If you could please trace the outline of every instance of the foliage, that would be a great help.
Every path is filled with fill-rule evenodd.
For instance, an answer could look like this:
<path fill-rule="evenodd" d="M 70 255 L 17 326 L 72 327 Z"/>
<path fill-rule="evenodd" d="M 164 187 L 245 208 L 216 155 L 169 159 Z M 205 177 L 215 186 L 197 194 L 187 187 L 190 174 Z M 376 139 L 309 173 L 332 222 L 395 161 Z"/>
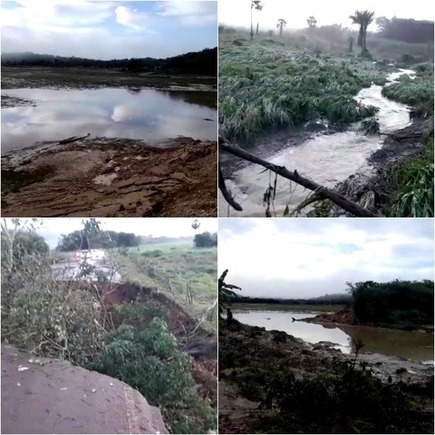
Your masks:
<path fill-rule="evenodd" d="M 230 302 L 230 299 L 237 294 L 232 290 L 241 290 L 241 288 L 237 286 L 230 284 L 225 283 L 225 278 L 228 273 L 228 269 L 222 273 L 219 279 L 218 284 L 218 289 L 219 309 L 219 313 L 223 312 Z"/>
<path fill-rule="evenodd" d="M 208 248 L 212 247 L 217 246 L 217 233 L 213 233 L 205 232 L 200 234 L 196 234 L 194 238 L 194 243 L 195 247 L 200 248 Z"/>
<path fill-rule="evenodd" d="M 371 118 L 366 119 L 361 122 L 360 131 L 367 135 L 372 135 L 379 134 L 380 130 L 379 120 L 375 117 L 371 117 Z"/>
<path fill-rule="evenodd" d="M 362 48 L 362 53 L 366 54 L 367 50 L 367 46 L 366 42 L 367 32 L 368 26 L 373 22 L 374 18 L 374 12 L 366 11 L 356 11 L 355 14 L 349 17 L 353 24 L 357 24 L 359 27 L 358 41 L 357 42 L 358 46 Z"/>
<path fill-rule="evenodd" d="M 372 281 L 360 282 L 353 284 L 348 282 L 348 290 L 352 296 L 352 307 L 355 314 L 360 321 L 364 323 L 400 323 L 433 324 L 434 318 L 434 312 L 433 308 L 434 300 L 434 285 L 433 281 L 426 280 L 421 282 L 415 281 L 404 281 L 397 280 L 387 283 L 377 283 Z"/>
<path fill-rule="evenodd" d="M 198 394 L 195 382 L 191 375 L 192 359 L 181 352 L 176 338 L 171 334 L 165 321 L 156 316 L 150 323 L 147 329 L 140 331 L 131 326 L 123 325 L 112 334 L 107 345 L 94 367 L 98 371 L 120 379 L 141 392 L 151 404 L 160 406 L 165 419 L 171 423 L 172 433 L 205 433 L 216 428 L 216 417 L 215 412 L 206 401 L 201 399 Z"/>
<path fill-rule="evenodd" d="M 379 33 L 382 37 L 412 43 L 433 43 L 434 35 L 434 21 L 419 20 L 400 18 L 394 17 L 390 19 L 386 17 L 380 17 L 376 19 L 376 24 L 380 27 Z"/>
<path fill-rule="evenodd" d="M 91 234 L 85 235 L 82 230 L 78 230 L 66 235 L 63 235 L 57 246 L 56 250 L 63 252 L 73 251 L 77 250 L 100 249 L 115 247 L 131 247 L 140 245 L 141 241 L 141 237 L 131 233 L 108 231 L 101 231 Z"/>

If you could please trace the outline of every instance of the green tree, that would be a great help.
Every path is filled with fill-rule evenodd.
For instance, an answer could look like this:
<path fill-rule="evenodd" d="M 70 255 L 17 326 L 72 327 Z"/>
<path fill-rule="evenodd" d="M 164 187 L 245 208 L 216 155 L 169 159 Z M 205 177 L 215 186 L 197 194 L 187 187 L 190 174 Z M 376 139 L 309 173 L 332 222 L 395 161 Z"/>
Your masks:
<path fill-rule="evenodd" d="M 283 31 L 283 27 L 285 27 L 287 23 L 285 19 L 279 18 L 277 24 L 277 28 L 279 28 L 279 33 L 281 38 L 282 37 Z"/>
<path fill-rule="evenodd" d="M 357 40 L 358 45 L 361 49 L 363 54 L 367 52 L 366 38 L 368 26 L 373 22 L 374 18 L 374 12 L 366 11 L 356 11 L 354 15 L 349 16 L 353 24 L 359 25 L 359 31 L 358 42 Z"/>
<path fill-rule="evenodd" d="M 208 232 L 206 232 L 199 234 L 195 235 L 194 239 L 194 243 L 195 247 L 200 248 L 205 248 L 217 246 L 217 235 L 216 233 L 212 234 Z"/>

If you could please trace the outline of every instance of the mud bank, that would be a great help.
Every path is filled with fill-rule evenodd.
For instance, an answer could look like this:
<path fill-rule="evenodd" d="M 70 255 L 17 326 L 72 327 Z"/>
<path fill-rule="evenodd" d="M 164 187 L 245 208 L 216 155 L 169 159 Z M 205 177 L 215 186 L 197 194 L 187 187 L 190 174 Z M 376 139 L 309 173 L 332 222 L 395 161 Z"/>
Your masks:
<path fill-rule="evenodd" d="M 338 325 L 342 324 L 355 325 L 362 325 L 370 327 L 387 328 L 409 331 L 418 331 L 430 333 L 434 333 L 434 326 L 432 325 L 415 324 L 403 322 L 401 323 L 363 323 L 358 319 L 350 308 L 346 308 L 335 313 L 330 313 L 320 314 L 314 317 L 312 317 L 299 319 L 295 320 L 304 322 L 322 324 L 326 325 L 331 324 Z"/>
<path fill-rule="evenodd" d="M 181 137 L 152 147 L 140 140 L 99 138 L 88 138 L 69 144 L 49 143 L 41 144 L 2 156 L 2 216 L 26 217 L 31 216 L 49 217 L 62 216 L 96 216 L 100 217 L 125 216 L 180 216 L 189 217 L 216 216 L 216 142 L 202 141 Z"/>
<path fill-rule="evenodd" d="M 355 355 L 346 355 L 326 344 L 311 345 L 281 331 L 267 331 L 262 328 L 246 326 L 234 320 L 230 326 L 221 320 L 219 331 L 219 372 L 220 378 L 219 401 L 219 428 L 221 433 L 433 433 L 433 367 L 399 358 L 373 354 L 358 357 L 355 375 L 340 375 L 349 361 L 351 366 Z M 378 397 L 371 406 L 380 409 L 388 408 L 396 396 L 389 396 L 392 391 L 406 398 L 401 413 L 403 419 L 386 423 L 382 418 L 374 416 L 370 410 L 363 407 L 359 402 L 361 396 L 354 391 L 359 388 L 369 391 Z M 344 394 L 354 397 L 355 403 L 350 403 L 344 408 L 347 398 L 342 398 Z M 321 416 L 320 411 L 313 415 L 313 408 L 327 410 L 328 415 Z M 282 395 L 288 395 L 288 408 Z M 356 384 L 349 384 L 350 380 L 360 379 Z M 373 373 L 366 379 L 365 372 Z M 365 368 L 360 367 L 359 362 L 364 362 Z"/>

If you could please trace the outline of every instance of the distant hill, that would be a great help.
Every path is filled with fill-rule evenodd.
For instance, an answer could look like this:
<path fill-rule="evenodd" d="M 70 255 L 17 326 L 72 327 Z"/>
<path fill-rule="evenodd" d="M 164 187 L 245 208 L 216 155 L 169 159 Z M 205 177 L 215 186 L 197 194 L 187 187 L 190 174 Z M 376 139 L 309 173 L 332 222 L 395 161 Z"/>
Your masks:
<path fill-rule="evenodd" d="M 143 58 L 139 58 L 103 60 L 80 58 L 74 56 L 70 57 L 56 56 L 48 54 L 39 54 L 31 52 L 13 53 L 2 53 L 1 58 L 1 66 L 7 66 L 20 67 L 39 66 L 60 68 L 67 67 L 117 69 L 127 72 L 136 73 L 146 72 L 150 73 L 181 74 L 202 74 L 212 76 L 217 76 L 217 48 L 205 49 L 199 52 L 191 52 L 176 56 L 163 59 L 157 59 L 149 57 Z"/>
<path fill-rule="evenodd" d="M 242 296 L 237 294 L 229 299 L 233 302 L 241 303 L 262 304 L 271 304 L 294 305 L 348 305 L 351 301 L 351 295 L 345 293 L 336 294 L 326 295 L 314 298 L 292 298 L 286 299 L 276 298 L 254 297 Z"/>

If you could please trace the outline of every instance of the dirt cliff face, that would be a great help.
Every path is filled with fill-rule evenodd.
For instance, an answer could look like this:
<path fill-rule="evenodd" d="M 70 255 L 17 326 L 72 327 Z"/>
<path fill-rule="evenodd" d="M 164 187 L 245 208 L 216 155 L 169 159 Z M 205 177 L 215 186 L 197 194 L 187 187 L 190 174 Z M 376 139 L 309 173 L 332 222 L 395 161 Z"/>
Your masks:
<path fill-rule="evenodd" d="M 20 352 L 15 348 L 9 345 L 2 344 L 2 389 L 1 406 L 2 410 L 1 429 L 2 433 L 143 433 L 169 433 L 164 423 L 159 409 L 150 405 L 140 393 L 119 380 L 72 365 L 66 361 L 43 358 L 36 358 L 28 354 Z"/>
<path fill-rule="evenodd" d="M 60 216 L 90 216 L 101 217 L 124 216 L 151 217 L 156 216 L 179 216 L 188 217 L 217 216 L 217 147 L 216 142 L 179 138 L 168 142 L 159 147 L 151 147 L 141 141 L 128 139 L 91 138 L 64 145 L 56 144 L 44 145 L 22 150 L 2 157 L 2 216 L 24 217 L 29 216 L 51 217 Z"/>

